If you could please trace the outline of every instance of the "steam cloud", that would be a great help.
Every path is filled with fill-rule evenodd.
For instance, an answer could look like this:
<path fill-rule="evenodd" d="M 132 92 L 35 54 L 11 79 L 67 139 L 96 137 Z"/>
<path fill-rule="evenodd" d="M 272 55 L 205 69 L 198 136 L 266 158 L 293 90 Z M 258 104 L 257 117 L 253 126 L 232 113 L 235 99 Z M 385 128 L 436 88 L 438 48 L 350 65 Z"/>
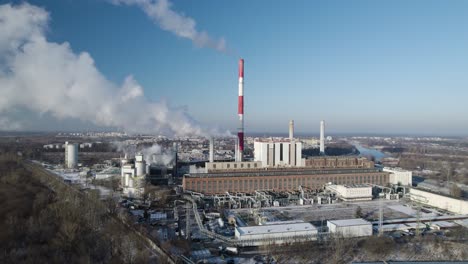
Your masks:
<path fill-rule="evenodd" d="M 164 148 L 157 144 L 153 144 L 152 146 L 139 149 L 136 145 L 131 144 L 127 144 L 124 142 L 117 141 L 112 143 L 117 147 L 117 152 L 121 152 L 126 154 L 128 158 L 132 158 L 138 153 L 143 154 L 146 164 L 168 165 L 174 162 L 175 156 L 175 151 L 171 148 Z"/>
<path fill-rule="evenodd" d="M 177 13 L 171 9 L 171 3 L 167 0 L 111 0 L 112 3 L 117 4 L 135 5 L 139 7 L 157 24 L 164 30 L 171 32 L 176 35 L 183 38 L 190 39 L 197 47 L 208 47 L 222 52 L 226 52 L 226 44 L 224 38 L 220 38 L 219 40 L 214 39 L 208 35 L 205 31 L 197 31 L 195 20 L 182 14 Z"/>
<path fill-rule="evenodd" d="M 121 85 L 116 85 L 104 77 L 96 67 L 92 58 L 87 52 L 75 54 L 68 43 L 55 43 L 47 41 L 45 33 L 50 15 L 43 9 L 26 3 L 16 6 L 6 4 L 0 6 L 0 129 L 20 129 L 19 122 L 8 119 L 13 109 L 25 109 L 42 114 L 47 113 L 58 119 L 75 118 L 101 126 L 121 128 L 130 133 L 157 133 L 180 136 L 185 135 L 203 135 L 203 131 L 182 108 L 172 108 L 165 102 L 152 102 L 145 98 L 142 87 L 129 75 Z M 158 17 L 162 27 L 207 45 L 212 40 L 204 39 L 204 35 L 194 30 L 195 22 L 189 18 L 178 15 L 169 9 L 169 4 L 163 0 L 155 4 L 150 1 L 131 1 L 146 7 L 148 12 Z M 184 24 L 178 26 L 172 23 Z"/>

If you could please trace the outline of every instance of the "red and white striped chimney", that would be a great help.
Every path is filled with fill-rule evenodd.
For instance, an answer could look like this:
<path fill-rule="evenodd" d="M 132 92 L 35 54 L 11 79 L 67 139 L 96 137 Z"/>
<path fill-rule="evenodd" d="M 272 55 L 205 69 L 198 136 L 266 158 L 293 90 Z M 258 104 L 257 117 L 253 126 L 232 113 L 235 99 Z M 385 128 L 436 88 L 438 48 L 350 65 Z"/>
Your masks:
<path fill-rule="evenodd" d="M 238 112 L 240 124 L 239 123 L 238 136 L 238 157 L 236 157 L 236 161 L 240 162 L 243 161 L 244 141 L 244 87 L 244 60 L 240 58 L 239 63 L 239 84 L 238 90 L 239 88 L 238 103 Z"/>

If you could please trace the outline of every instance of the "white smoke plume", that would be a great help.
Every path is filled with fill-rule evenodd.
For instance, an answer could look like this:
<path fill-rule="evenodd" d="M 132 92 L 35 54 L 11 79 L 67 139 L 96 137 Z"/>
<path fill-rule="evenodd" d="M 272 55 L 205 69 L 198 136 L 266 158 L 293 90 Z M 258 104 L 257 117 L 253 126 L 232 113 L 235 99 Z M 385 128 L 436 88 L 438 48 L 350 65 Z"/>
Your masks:
<path fill-rule="evenodd" d="M 158 25 L 164 30 L 171 32 L 177 36 L 191 40 L 197 47 L 208 47 L 222 52 L 226 52 L 226 43 L 224 38 L 216 39 L 209 36 L 207 32 L 203 31 L 198 31 L 196 28 L 196 24 L 195 20 L 180 13 L 175 12 L 171 8 L 171 3 L 167 0 L 109 0 L 113 3 L 116 4 L 135 5 L 139 7 Z"/>
<path fill-rule="evenodd" d="M 172 164 L 175 160 L 175 152 L 173 148 L 164 148 L 157 144 L 153 144 L 152 146 L 142 148 L 135 145 L 126 143 L 126 142 L 117 141 L 112 143 L 116 147 L 118 152 L 124 153 L 129 159 L 134 158 L 138 153 L 142 154 L 146 164 L 166 165 L 165 166 Z"/>
<path fill-rule="evenodd" d="M 164 149 L 160 146 L 156 144 L 152 146 L 141 150 L 140 149 L 139 153 L 143 154 L 146 163 L 149 164 L 163 165 L 166 166 L 175 162 L 175 153 L 172 149 L 168 148 Z"/>
<path fill-rule="evenodd" d="M 63 43 L 48 42 L 46 36 L 49 14 L 43 9 L 26 3 L 15 6 L 8 4 L 0 5 L 0 124 L 4 130 L 3 124 L 15 128 L 20 128 L 18 121 L 13 122 L 7 118 L 12 109 L 25 109 L 38 114 L 49 114 L 58 119 L 76 118 L 100 126 L 119 128 L 131 133 L 158 133 L 172 136 L 199 135 L 206 134 L 203 130 L 186 112 L 183 108 L 172 108 L 165 102 L 153 102 L 145 98 L 142 87 L 129 75 L 121 85 L 117 85 L 108 80 L 96 67 L 92 58 L 87 52 L 75 53 L 67 42 Z"/>

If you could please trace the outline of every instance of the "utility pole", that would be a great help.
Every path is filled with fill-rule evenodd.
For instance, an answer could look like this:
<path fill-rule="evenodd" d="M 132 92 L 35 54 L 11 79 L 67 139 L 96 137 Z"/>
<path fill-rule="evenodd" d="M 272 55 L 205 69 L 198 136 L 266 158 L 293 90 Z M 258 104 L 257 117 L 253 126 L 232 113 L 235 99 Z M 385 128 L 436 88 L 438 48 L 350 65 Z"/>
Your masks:
<path fill-rule="evenodd" d="M 383 223 L 383 204 L 382 199 L 383 198 L 379 197 L 379 215 L 378 232 L 380 237 L 383 233 L 383 227 L 382 229 Z"/>
<path fill-rule="evenodd" d="M 416 213 L 417 222 L 416 231 L 416 236 L 419 236 L 420 234 L 421 213 L 422 208 L 422 204 L 429 202 L 426 200 L 428 199 L 423 196 L 415 194 L 409 193 L 408 192 L 408 196 L 407 196 L 412 205 L 412 207 L 416 207 L 417 212 Z"/>
<path fill-rule="evenodd" d="M 187 240 L 190 238 L 190 224 L 191 226 L 190 219 L 190 215 L 191 207 L 192 207 L 190 203 L 187 203 L 186 206 L 186 229 L 185 227 L 186 232 L 185 236 Z"/>

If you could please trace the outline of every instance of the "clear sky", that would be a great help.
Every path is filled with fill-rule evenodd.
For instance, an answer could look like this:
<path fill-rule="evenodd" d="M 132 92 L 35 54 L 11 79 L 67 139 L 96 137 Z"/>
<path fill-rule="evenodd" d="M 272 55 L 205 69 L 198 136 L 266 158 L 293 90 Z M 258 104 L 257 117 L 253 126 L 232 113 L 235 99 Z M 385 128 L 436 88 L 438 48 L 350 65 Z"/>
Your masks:
<path fill-rule="evenodd" d="M 111 81 L 120 83 L 131 73 L 151 100 L 165 99 L 174 107 L 185 107 L 194 119 L 204 124 L 234 130 L 237 126 L 237 62 L 240 56 L 245 59 L 245 110 L 246 132 L 287 132 L 289 119 L 294 119 L 298 132 L 318 133 L 320 120 L 325 118 L 329 131 L 337 133 L 357 132 L 370 133 L 395 133 L 468 135 L 468 1 L 264 1 L 192 1 L 172 0 L 172 9 L 194 19 L 198 30 L 205 31 L 213 38 L 224 38 L 229 52 L 220 52 L 213 49 L 195 46 L 191 41 L 161 29 L 139 7 L 132 5 L 116 5 L 104 0 L 28 0 L 31 4 L 41 6 L 49 12 L 51 18 L 47 33 L 47 40 L 60 43 L 67 41 L 75 53 L 86 51 L 91 55 L 98 69 Z M 53 124 L 52 118 L 43 117 Z"/>

